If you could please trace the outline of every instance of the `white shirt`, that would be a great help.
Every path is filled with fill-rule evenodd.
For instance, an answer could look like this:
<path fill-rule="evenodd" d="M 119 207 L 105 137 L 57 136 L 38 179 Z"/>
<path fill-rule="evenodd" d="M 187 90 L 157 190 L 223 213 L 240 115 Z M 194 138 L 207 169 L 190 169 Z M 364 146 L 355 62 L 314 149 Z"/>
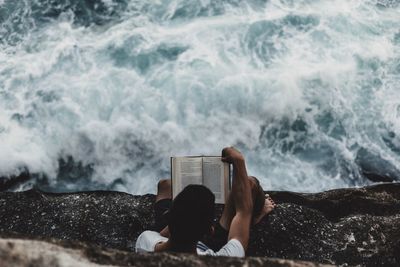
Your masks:
<path fill-rule="evenodd" d="M 224 256 L 239 257 L 244 257 L 245 253 L 244 249 L 241 243 L 236 239 L 231 239 L 227 244 L 222 247 L 219 251 L 215 252 L 209 248 L 203 243 L 199 241 L 197 244 L 197 254 L 200 255 Z M 156 244 L 160 242 L 164 242 L 168 241 L 168 238 L 161 236 L 158 232 L 152 231 L 144 231 L 138 238 L 136 242 L 136 252 L 154 252 Z"/>

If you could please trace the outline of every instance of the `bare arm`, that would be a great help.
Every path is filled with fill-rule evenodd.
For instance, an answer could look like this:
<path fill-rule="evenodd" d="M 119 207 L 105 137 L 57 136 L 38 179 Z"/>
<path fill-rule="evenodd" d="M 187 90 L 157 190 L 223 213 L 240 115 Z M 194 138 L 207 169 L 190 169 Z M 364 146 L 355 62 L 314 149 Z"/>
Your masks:
<path fill-rule="evenodd" d="M 167 226 L 165 227 L 164 227 L 160 233 L 161 236 L 168 238 L 170 237 L 169 227 Z"/>
<path fill-rule="evenodd" d="M 232 191 L 231 193 L 235 207 L 236 213 L 232 220 L 229 230 L 228 240 L 237 239 L 243 246 L 246 251 L 249 239 L 249 234 L 252 214 L 253 204 L 251 190 L 251 186 L 248 177 L 244 157 L 240 152 L 233 148 L 225 148 L 222 152 L 223 160 L 232 164 L 233 164 L 233 180 Z"/>

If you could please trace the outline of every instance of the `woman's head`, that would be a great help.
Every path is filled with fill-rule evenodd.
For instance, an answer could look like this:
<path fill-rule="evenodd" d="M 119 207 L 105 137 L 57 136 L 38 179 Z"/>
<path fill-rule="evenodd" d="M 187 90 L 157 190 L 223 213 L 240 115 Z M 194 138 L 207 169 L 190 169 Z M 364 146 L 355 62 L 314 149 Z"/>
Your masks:
<path fill-rule="evenodd" d="M 168 215 L 169 220 L 169 224 L 168 224 L 171 236 L 171 241 L 176 249 L 178 251 L 180 247 L 184 248 L 191 244 L 195 243 L 198 241 L 211 231 L 214 218 L 214 210 L 215 196 L 209 189 L 201 185 L 188 185 L 174 199 Z"/>

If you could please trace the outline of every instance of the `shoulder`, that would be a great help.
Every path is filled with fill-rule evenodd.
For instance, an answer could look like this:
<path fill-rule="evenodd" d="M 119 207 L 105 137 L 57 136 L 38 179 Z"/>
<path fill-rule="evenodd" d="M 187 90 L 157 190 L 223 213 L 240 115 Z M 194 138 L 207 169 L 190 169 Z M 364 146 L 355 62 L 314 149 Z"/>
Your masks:
<path fill-rule="evenodd" d="M 221 248 L 217 253 L 219 255 L 224 256 L 241 257 L 245 257 L 245 251 L 243 246 L 239 240 L 235 239 L 231 239 L 228 243 Z"/>
<path fill-rule="evenodd" d="M 144 231 L 144 232 L 140 234 L 136 242 L 136 244 L 135 248 L 136 252 L 154 252 L 155 247 L 157 243 L 167 241 L 168 239 L 162 236 L 157 232 L 153 231 Z"/>
<path fill-rule="evenodd" d="M 245 255 L 245 251 L 241 243 L 236 239 L 232 239 L 227 242 L 219 251 L 215 252 L 213 250 L 209 249 L 208 248 L 203 250 L 199 251 L 199 243 L 197 247 L 198 249 L 198 254 L 201 255 L 221 256 L 240 257 L 244 257 Z"/>

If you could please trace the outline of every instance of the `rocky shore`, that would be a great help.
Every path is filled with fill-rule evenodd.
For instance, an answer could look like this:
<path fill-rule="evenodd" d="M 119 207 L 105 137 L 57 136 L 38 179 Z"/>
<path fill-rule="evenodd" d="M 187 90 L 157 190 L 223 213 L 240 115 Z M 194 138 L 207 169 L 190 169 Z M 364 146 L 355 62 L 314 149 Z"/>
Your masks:
<path fill-rule="evenodd" d="M 151 227 L 154 218 L 152 212 L 154 195 L 134 196 L 125 193 L 102 191 L 56 194 L 33 190 L 22 192 L 0 192 L 0 266 L 27 266 L 18 262 L 30 261 L 30 266 L 78 266 L 73 264 L 69 265 L 63 259 L 79 262 L 84 266 L 108 265 L 127 266 L 155 266 L 161 262 L 166 266 L 204 266 L 209 265 L 232 266 L 243 266 L 251 262 L 251 266 L 317 266 L 310 262 L 340 265 L 385 266 L 400 266 L 400 183 L 393 183 L 355 189 L 340 189 L 314 194 L 305 194 L 289 192 L 268 192 L 279 205 L 272 213 L 251 230 L 251 244 L 248 251 L 249 258 L 243 259 L 215 258 L 168 254 L 138 255 L 132 252 L 136 238 L 142 231 Z M 216 210 L 220 213 L 221 207 L 217 205 Z"/>

